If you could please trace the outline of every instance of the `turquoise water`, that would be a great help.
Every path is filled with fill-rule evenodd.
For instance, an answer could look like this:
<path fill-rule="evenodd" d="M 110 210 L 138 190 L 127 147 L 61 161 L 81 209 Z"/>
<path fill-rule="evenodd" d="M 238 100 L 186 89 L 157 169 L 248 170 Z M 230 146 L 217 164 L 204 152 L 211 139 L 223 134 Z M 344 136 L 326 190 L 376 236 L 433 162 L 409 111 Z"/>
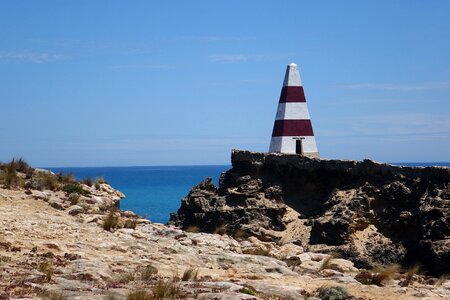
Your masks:
<path fill-rule="evenodd" d="M 152 166 L 148 167 L 100 167 L 78 168 L 47 168 L 56 173 L 61 171 L 74 174 L 78 179 L 89 177 L 93 178 L 101 176 L 115 188 L 126 194 L 126 198 L 121 201 L 121 209 L 126 210 L 131 210 L 140 215 L 147 215 L 148 219 L 154 222 L 165 223 L 169 220 L 170 212 L 176 212 L 180 205 L 181 199 L 186 196 L 191 188 L 207 177 L 212 177 L 217 186 L 220 174 L 230 168 L 230 166 L 167 166 L 161 167 Z"/>
<path fill-rule="evenodd" d="M 79 168 L 48 168 L 55 172 L 60 172 L 60 171 L 72 173 L 79 179 L 87 177 L 95 178 L 101 176 L 107 180 L 113 187 L 124 193 L 126 197 L 121 203 L 121 208 L 125 210 L 131 210 L 140 215 L 146 215 L 151 221 L 155 222 L 166 223 L 169 219 L 170 213 L 178 210 L 182 198 L 187 195 L 192 186 L 196 185 L 206 177 L 212 177 L 217 185 L 220 174 L 231 167 L 224 165 L 222 166 L 190 166 L 138 167 L 101 167 Z M 394 163 L 398 165 L 419 166 L 430 166 L 434 165 L 445 166 L 450 166 L 450 162 L 440 162 L 438 163 Z"/>

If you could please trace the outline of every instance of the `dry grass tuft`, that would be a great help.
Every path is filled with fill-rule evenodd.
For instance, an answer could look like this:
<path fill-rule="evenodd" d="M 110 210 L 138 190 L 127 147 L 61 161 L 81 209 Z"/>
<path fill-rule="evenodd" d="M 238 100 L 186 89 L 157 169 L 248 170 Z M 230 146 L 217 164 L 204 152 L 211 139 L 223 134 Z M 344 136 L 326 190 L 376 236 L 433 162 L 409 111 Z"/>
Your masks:
<path fill-rule="evenodd" d="M 330 255 L 324 259 L 321 265 L 318 270 L 319 271 L 323 271 L 321 270 L 328 269 L 330 266 L 331 262 L 333 258 L 333 257 L 334 256 Z"/>
<path fill-rule="evenodd" d="M 151 281 L 158 272 L 158 269 L 151 265 L 147 265 L 141 272 L 141 273 L 140 277 L 142 281 L 147 282 Z"/>
<path fill-rule="evenodd" d="M 54 268 L 52 263 L 50 262 L 45 262 L 38 265 L 38 271 L 42 272 L 44 275 L 44 279 L 46 282 L 50 282 L 54 273 Z"/>
<path fill-rule="evenodd" d="M 94 184 L 94 182 L 92 178 L 88 177 L 81 179 L 80 182 L 82 184 L 84 184 L 90 187 Z"/>
<path fill-rule="evenodd" d="M 149 293 L 147 291 L 143 290 L 137 290 L 139 291 L 135 291 L 131 292 L 128 294 L 126 299 L 129 300 L 149 300 L 153 299 Z"/>
<path fill-rule="evenodd" d="M 190 268 L 189 268 L 185 270 L 181 279 L 181 281 L 196 281 L 198 277 L 198 269 Z"/>
<path fill-rule="evenodd" d="M 439 278 L 436 283 L 436 286 L 440 286 L 445 282 L 449 280 L 450 280 L 450 274 L 446 273 L 448 274 L 442 274 Z"/>
<path fill-rule="evenodd" d="M 119 223 L 119 218 L 115 213 L 114 211 L 110 211 L 106 216 L 103 221 L 102 226 L 104 230 L 110 231 L 113 229 L 117 228 Z"/>
<path fill-rule="evenodd" d="M 173 280 L 168 280 L 166 281 L 162 279 L 160 279 L 152 289 L 153 299 L 176 299 L 180 292 L 180 289 L 178 283 L 177 283 Z"/>
<path fill-rule="evenodd" d="M 60 183 L 65 184 L 74 183 L 77 181 L 72 173 L 65 173 L 61 172 L 57 174 L 57 177 Z"/>
<path fill-rule="evenodd" d="M 227 225 L 223 224 L 219 226 L 214 230 L 214 232 L 212 233 L 216 234 L 223 235 L 227 233 Z"/>
<path fill-rule="evenodd" d="M 66 299 L 63 295 L 62 293 L 58 292 L 46 292 L 42 295 L 42 299 L 45 300 L 64 300 Z"/>
<path fill-rule="evenodd" d="M 421 270 L 421 265 L 418 263 L 415 264 L 407 270 L 405 278 L 408 282 L 412 281 L 414 275 L 419 274 Z"/>
<path fill-rule="evenodd" d="M 127 219 L 124 223 L 123 228 L 135 229 L 137 225 L 137 220 L 135 219 Z"/>
<path fill-rule="evenodd" d="M 197 233 L 201 232 L 201 231 L 200 227 L 199 227 L 195 225 L 191 225 L 189 226 L 183 231 L 193 233 Z"/>
<path fill-rule="evenodd" d="M 57 176 L 49 172 L 38 172 L 36 178 L 36 186 L 39 190 L 43 190 L 47 189 L 53 191 L 59 189 L 59 181 Z"/>
<path fill-rule="evenodd" d="M 116 297 L 117 296 L 111 293 L 107 293 L 109 294 L 105 295 L 104 300 L 118 300 L 118 298 Z"/>
<path fill-rule="evenodd" d="M 372 284 L 374 284 L 380 286 L 381 286 L 383 282 L 390 279 L 396 274 L 400 271 L 400 267 L 397 265 L 393 265 L 382 269 L 378 272 L 373 275 L 372 280 Z"/>

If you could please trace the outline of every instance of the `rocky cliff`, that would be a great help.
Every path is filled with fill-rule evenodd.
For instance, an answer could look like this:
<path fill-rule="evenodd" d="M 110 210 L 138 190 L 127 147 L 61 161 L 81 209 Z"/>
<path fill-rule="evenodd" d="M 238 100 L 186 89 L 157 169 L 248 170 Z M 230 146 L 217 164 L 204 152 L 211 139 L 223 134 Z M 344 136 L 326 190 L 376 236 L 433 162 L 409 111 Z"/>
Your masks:
<path fill-rule="evenodd" d="M 379 265 L 399 263 L 406 265 L 420 264 L 427 271 L 433 274 L 450 273 L 450 167 L 405 167 L 378 163 L 369 160 L 355 161 L 312 159 L 295 155 L 271 154 L 232 150 L 232 168 L 220 176 L 219 187 L 215 187 L 211 179 L 207 179 L 191 190 L 188 196 L 184 198 L 178 213 L 171 216 L 171 223 L 186 228 L 194 226 L 205 232 L 224 231 L 231 235 L 254 235 L 264 240 L 271 239 L 279 243 L 294 242 L 314 251 L 324 252 L 350 259 L 359 267 L 370 268 Z"/>

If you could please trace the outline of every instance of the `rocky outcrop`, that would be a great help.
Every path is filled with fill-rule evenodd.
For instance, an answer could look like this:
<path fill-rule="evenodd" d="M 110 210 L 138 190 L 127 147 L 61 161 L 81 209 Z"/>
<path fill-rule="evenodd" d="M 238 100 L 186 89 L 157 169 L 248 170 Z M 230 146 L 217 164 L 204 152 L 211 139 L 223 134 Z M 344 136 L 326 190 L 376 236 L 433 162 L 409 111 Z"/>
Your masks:
<path fill-rule="evenodd" d="M 271 154 L 234 150 L 232 154 L 232 168 L 221 175 L 218 189 L 209 178 L 192 189 L 188 196 L 183 199 L 180 209 L 171 218 L 171 223 L 186 228 L 196 226 L 202 231 L 226 230 L 230 235 L 246 233 L 265 239 L 271 238 L 280 242 L 288 240 L 296 242 L 311 250 L 329 252 L 352 259 L 358 267 L 372 267 L 378 264 L 401 263 L 405 265 L 419 263 L 433 274 L 450 273 L 450 169 L 445 167 L 405 167 L 379 163 L 370 160 L 352 161 L 313 159 L 296 155 Z M 292 208 L 297 214 L 297 218 L 287 217 Z"/>

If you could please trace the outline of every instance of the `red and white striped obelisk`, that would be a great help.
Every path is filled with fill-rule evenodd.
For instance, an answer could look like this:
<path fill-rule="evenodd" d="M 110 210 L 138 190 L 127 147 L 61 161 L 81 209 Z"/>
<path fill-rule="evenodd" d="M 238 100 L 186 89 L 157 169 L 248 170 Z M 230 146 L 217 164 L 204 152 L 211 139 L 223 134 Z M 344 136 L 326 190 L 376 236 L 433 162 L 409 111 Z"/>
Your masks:
<path fill-rule="evenodd" d="M 302 84 L 298 68 L 295 63 L 291 63 L 287 67 L 283 86 L 280 97 L 275 121 L 273 129 L 271 142 L 269 152 L 273 152 L 297 154 L 302 154 L 309 157 L 319 157 L 319 153 L 316 144 Z"/>

